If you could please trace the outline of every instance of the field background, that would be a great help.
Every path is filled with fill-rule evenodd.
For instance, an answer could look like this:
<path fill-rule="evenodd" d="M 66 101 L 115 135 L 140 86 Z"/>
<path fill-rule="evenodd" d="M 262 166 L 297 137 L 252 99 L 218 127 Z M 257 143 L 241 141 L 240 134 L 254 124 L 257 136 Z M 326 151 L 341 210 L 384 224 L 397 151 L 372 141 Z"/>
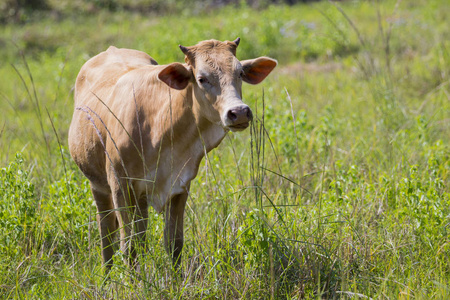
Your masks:
<path fill-rule="evenodd" d="M 445 299 L 450 297 L 450 18 L 450 2 L 445 0 L 320 2 L 274 5 L 269 1 L 236 1 L 228 5 L 207 1 L 89 1 L 29 1 L 29 7 L 18 6 L 18 1 L 2 0 L 0 6 L 0 298 L 11 299 L 330 299 Z M 183 251 L 182 278 L 174 276 L 162 243 L 163 216 L 149 213 L 148 250 L 139 256 L 146 268 L 139 274 L 132 274 L 117 254 L 110 281 L 104 282 L 95 210 L 87 182 L 72 161 L 67 149 L 67 134 L 73 109 L 73 85 L 78 71 L 86 60 L 111 45 L 146 51 L 161 64 L 184 60 L 178 44 L 189 46 L 206 39 L 232 40 L 242 37 L 237 55 L 240 60 L 265 55 L 279 60 L 279 66 L 260 86 L 244 86 L 244 98 L 257 116 L 250 130 L 228 136 L 203 162 L 193 183 L 185 217 L 185 246 Z"/>

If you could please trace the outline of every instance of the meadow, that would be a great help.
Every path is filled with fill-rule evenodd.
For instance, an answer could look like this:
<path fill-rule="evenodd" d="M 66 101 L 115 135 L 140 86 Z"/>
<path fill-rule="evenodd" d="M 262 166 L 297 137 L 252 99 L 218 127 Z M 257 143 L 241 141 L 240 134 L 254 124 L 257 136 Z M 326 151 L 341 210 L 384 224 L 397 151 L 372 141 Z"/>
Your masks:
<path fill-rule="evenodd" d="M 22 22 L 0 24 L 0 299 L 448 299 L 450 294 L 450 22 L 448 17 L 450 2 L 445 0 L 391 1 L 367 1 L 317 2 L 292 6 L 279 5 L 256 9 L 244 5 L 223 7 L 206 12 L 181 11 L 159 15 L 118 10 L 99 9 L 93 12 L 56 14 L 49 12 L 35 14 Z M 184 60 L 178 44 L 189 46 L 206 39 L 231 40 L 242 38 L 236 55 L 242 60 L 264 55 L 278 59 L 279 67 L 260 85 L 243 87 L 243 98 L 256 115 L 250 129 L 240 133 L 230 133 L 218 148 L 209 153 L 192 185 L 185 216 L 185 245 L 183 251 L 182 276 L 175 276 L 163 245 L 163 217 L 150 210 L 147 236 L 148 252 L 141 251 L 139 258 L 145 268 L 137 275 L 122 262 L 120 252 L 116 255 L 110 281 L 105 281 L 94 205 L 88 183 L 71 159 L 67 146 L 67 134 L 73 111 L 73 87 L 78 71 L 86 60 L 112 45 L 146 51 L 160 64 Z"/>

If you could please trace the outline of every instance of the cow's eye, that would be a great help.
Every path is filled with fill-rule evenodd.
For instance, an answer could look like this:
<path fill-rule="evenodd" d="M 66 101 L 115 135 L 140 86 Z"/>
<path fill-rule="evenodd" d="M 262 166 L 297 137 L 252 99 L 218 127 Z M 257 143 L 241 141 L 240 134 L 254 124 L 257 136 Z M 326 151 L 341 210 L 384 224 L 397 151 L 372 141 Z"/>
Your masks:
<path fill-rule="evenodd" d="M 202 84 L 208 83 L 208 80 L 204 77 L 199 77 L 198 80 L 199 83 Z"/>
<path fill-rule="evenodd" d="M 244 71 L 241 71 L 239 75 L 240 78 L 242 79 L 244 76 Z"/>

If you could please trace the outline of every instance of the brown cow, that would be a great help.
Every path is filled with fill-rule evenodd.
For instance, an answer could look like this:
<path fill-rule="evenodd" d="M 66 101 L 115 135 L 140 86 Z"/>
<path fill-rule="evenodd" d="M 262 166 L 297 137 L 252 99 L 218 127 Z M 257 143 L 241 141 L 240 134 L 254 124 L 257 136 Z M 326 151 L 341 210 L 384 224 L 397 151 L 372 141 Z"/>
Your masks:
<path fill-rule="evenodd" d="M 241 131 L 248 127 L 252 117 L 251 109 L 242 102 L 241 81 L 253 84 L 261 82 L 277 65 L 276 61 L 266 56 L 240 62 L 235 55 L 240 38 L 232 42 L 228 41 L 222 42 L 214 40 L 204 41 L 192 47 L 179 47 L 185 55 L 185 64 L 175 62 L 168 65 L 159 65 L 147 54 L 139 51 L 112 47 L 92 58 L 82 67 L 76 81 L 75 90 L 75 108 L 69 132 L 69 146 L 72 157 L 89 181 L 98 211 L 97 219 L 101 237 L 102 256 L 108 271 L 111 267 L 114 251 L 112 245 L 113 236 L 119 229 L 121 247 L 132 265 L 135 261 L 137 242 L 143 243 L 146 230 L 149 204 L 158 212 L 166 210 L 164 236 L 166 249 L 172 257 L 174 266 L 178 269 L 183 245 L 183 215 L 191 181 L 197 174 L 200 162 L 207 152 L 218 146 L 228 131 Z"/>

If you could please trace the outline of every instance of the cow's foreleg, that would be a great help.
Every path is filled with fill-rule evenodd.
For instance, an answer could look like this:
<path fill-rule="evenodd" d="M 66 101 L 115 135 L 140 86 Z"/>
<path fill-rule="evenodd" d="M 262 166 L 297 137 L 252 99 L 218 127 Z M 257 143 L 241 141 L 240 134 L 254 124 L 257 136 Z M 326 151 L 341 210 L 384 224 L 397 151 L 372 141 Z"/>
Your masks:
<path fill-rule="evenodd" d="M 106 272 L 109 272 L 113 264 L 112 259 L 114 253 L 113 244 L 112 244 L 114 236 L 117 230 L 117 220 L 116 215 L 114 211 L 114 207 L 110 193 L 105 193 L 97 191 L 91 186 L 91 190 L 93 194 L 97 208 L 97 221 L 100 233 L 101 239 L 102 256 L 104 264 L 106 268 Z"/>
<path fill-rule="evenodd" d="M 133 251 L 135 252 L 138 250 L 143 252 L 140 253 L 147 253 L 147 249 L 145 241 L 145 237 L 148 223 L 148 210 L 147 195 L 140 196 L 135 206 L 134 219 L 135 239 L 133 243 L 135 248 Z M 133 254 L 134 256 L 137 254 Z"/>
<path fill-rule="evenodd" d="M 127 259 L 126 263 L 138 269 L 138 265 L 136 260 L 138 252 L 141 251 L 145 254 L 145 236 L 148 220 L 148 206 L 146 197 L 140 197 L 130 182 L 124 180 L 116 187 L 114 195 L 114 205 L 116 206 L 118 221 L 119 219 L 121 249 Z"/>
<path fill-rule="evenodd" d="M 183 246 L 183 221 L 185 206 L 188 194 L 185 193 L 174 196 L 168 204 L 166 208 L 165 217 L 165 227 L 164 231 L 165 247 L 168 254 L 172 256 L 173 265 L 176 270 L 180 268 L 182 250 Z"/>

